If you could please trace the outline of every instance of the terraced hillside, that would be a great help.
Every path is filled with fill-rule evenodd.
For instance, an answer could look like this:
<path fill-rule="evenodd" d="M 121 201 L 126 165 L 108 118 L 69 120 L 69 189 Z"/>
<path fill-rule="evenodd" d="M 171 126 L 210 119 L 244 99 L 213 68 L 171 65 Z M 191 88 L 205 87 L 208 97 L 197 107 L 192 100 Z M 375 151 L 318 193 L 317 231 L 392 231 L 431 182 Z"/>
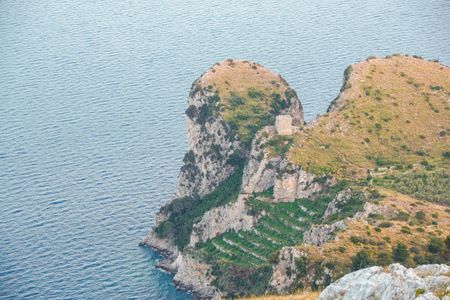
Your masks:
<path fill-rule="evenodd" d="M 159 265 L 166 270 L 177 273 L 174 280 L 179 287 L 189 289 L 202 297 L 240 297 L 267 293 L 280 294 L 319 290 L 349 272 L 373 265 L 387 265 L 395 261 L 409 267 L 427 263 L 450 263 L 450 68 L 433 61 L 426 61 L 418 57 L 394 55 L 384 58 L 371 57 L 345 69 L 342 90 L 325 114 L 304 125 L 301 107 L 295 93 L 281 77 L 251 62 L 229 60 L 216 64 L 194 82 L 189 99 L 188 121 L 197 125 L 187 130 L 194 138 L 188 142 L 193 145 L 210 141 L 203 147 L 187 152 L 182 170 L 192 170 L 180 177 L 187 182 L 193 194 L 173 200 L 161 209 L 154 229 L 142 243 L 164 254 L 165 259 Z M 276 114 L 289 114 L 299 119 L 291 136 L 278 135 L 273 125 Z M 234 170 L 219 180 L 211 170 L 211 156 L 217 163 L 218 175 L 223 168 Z M 201 197 L 195 194 L 197 186 L 207 186 L 210 191 Z M 199 171 L 203 180 L 189 182 Z M 227 138 L 218 143 L 224 133 Z M 212 189 L 209 181 L 216 184 Z"/>

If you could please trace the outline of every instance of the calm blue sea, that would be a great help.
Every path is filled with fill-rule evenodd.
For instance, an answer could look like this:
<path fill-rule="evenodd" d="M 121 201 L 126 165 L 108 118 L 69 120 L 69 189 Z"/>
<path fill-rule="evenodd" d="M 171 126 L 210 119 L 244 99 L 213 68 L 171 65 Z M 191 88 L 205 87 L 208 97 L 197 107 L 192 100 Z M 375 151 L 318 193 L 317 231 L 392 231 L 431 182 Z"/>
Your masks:
<path fill-rule="evenodd" d="M 427 59 L 439 58 L 444 64 L 450 65 L 450 0 L 413 1 L 305 0 L 156 1 L 140 0 L 36 0 L 0 0 L 0 299 L 185 299 L 189 296 L 172 288 L 170 275 L 154 269 L 158 256 L 149 249 L 139 248 L 138 244 L 153 224 L 155 213 L 174 191 L 183 155 L 187 148 L 184 113 L 188 92 L 192 82 L 213 63 L 230 58 L 253 60 L 282 75 L 298 93 L 304 107 L 307 121 L 323 111 L 338 93 L 344 68 L 371 55 L 384 56 L 394 53 L 418 54 Z"/>

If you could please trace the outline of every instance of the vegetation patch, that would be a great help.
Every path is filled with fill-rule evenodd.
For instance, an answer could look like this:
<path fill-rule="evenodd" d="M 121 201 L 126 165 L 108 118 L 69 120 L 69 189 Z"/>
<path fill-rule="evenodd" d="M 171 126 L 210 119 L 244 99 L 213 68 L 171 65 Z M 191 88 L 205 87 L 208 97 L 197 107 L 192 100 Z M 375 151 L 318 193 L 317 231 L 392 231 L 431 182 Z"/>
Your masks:
<path fill-rule="evenodd" d="M 193 197 L 187 196 L 173 200 L 168 205 L 161 207 L 160 212 L 161 213 L 170 215 L 168 219 L 155 228 L 155 231 L 159 237 L 171 238 L 176 246 L 181 250 L 189 243 L 193 225 L 201 220 L 205 212 L 211 210 L 212 208 L 222 206 L 237 199 L 240 187 L 242 181 L 243 167 L 239 167 L 235 173 L 225 180 L 211 193 L 202 198 L 197 195 Z"/>
<path fill-rule="evenodd" d="M 444 168 L 436 171 L 413 171 L 409 173 L 400 174 L 395 177 L 394 186 L 398 191 L 412 196 L 419 199 L 428 200 L 428 201 L 443 204 L 450 205 L 450 175 Z M 420 214 L 418 218 L 422 218 Z"/>

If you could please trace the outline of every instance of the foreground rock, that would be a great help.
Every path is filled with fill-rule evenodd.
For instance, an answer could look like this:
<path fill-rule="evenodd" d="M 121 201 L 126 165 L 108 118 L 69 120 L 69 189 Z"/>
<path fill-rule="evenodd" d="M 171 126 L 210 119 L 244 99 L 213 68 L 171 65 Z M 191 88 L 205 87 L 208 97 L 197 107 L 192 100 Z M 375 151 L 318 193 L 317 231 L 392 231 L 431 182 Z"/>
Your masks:
<path fill-rule="evenodd" d="M 325 289 L 318 298 L 322 300 L 341 299 L 343 300 L 358 299 L 435 299 L 450 299 L 449 295 L 444 297 L 445 293 L 449 291 L 450 279 L 450 267 L 446 265 L 423 265 L 416 268 L 411 268 L 407 269 L 399 264 L 392 264 L 386 269 L 376 266 L 349 273 Z M 416 298 L 416 292 L 419 296 Z"/>

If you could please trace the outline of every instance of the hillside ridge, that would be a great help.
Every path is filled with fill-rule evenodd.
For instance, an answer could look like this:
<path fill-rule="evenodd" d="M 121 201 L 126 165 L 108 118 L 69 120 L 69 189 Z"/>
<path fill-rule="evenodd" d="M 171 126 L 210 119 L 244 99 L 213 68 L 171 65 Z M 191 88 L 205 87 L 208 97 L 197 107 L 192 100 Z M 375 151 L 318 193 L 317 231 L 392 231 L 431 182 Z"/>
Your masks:
<path fill-rule="evenodd" d="M 174 283 L 180 288 L 190 290 L 198 297 L 207 298 L 231 297 L 269 293 L 284 294 L 307 289 L 317 290 L 352 271 L 375 265 L 385 266 L 395 261 L 409 267 L 430 263 L 448 263 L 450 256 L 449 138 L 450 134 L 450 68 L 436 62 L 395 54 L 384 58 L 371 57 L 345 69 L 341 94 L 330 104 L 329 111 L 304 125 L 302 107 L 297 94 L 282 77 L 255 63 L 230 59 L 216 64 L 194 81 L 189 95 L 186 113 L 189 149 L 184 158 L 175 199 L 163 206 L 157 215 L 155 225 L 141 244 L 152 248 L 164 256 L 156 266 L 175 274 Z M 296 127 L 292 135 L 279 135 L 274 125 L 276 115 L 289 115 Z"/>

